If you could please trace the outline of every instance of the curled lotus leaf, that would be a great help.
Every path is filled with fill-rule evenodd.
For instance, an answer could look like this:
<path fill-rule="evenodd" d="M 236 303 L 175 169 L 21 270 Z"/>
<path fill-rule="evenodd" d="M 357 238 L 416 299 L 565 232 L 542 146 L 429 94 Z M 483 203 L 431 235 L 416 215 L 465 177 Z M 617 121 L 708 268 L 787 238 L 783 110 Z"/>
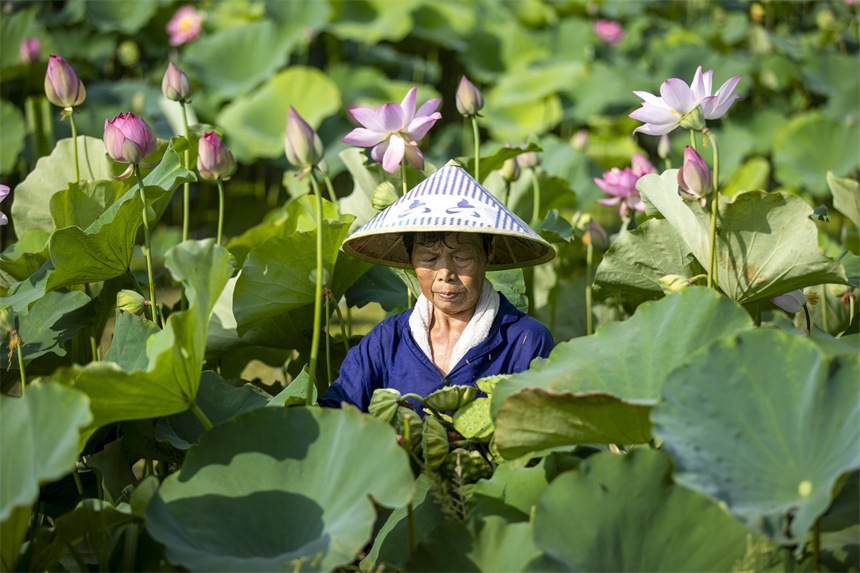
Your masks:
<path fill-rule="evenodd" d="M 424 422 L 422 430 L 422 445 L 425 464 L 428 470 L 435 470 L 439 468 L 444 461 L 449 452 L 449 443 L 446 429 L 440 421 L 434 417 L 428 416 Z"/>

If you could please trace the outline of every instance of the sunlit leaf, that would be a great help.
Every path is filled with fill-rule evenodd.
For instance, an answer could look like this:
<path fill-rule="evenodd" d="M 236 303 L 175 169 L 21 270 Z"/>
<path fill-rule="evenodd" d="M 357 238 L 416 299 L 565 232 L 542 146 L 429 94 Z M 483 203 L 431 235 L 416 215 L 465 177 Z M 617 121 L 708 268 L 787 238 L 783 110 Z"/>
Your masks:
<path fill-rule="evenodd" d="M 832 171 L 828 171 L 826 176 L 828 185 L 833 197 L 833 207 L 844 215 L 856 225 L 860 226 L 860 183 L 853 179 L 838 177 L 834 175 Z"/>

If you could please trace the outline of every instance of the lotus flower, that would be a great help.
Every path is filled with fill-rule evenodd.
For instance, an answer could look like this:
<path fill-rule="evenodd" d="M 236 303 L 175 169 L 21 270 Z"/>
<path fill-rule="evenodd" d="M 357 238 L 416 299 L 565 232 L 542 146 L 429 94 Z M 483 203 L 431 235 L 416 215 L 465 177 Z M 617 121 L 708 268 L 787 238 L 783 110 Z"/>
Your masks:
<path fill-rule="evenodd" d="M 119 162 L 131 164 L 129 168 L 116 178 L 124 178 L 131 175 L 133 166 L 141 164 L 143 159 L 155 151 L 157 143 L 153 132 L 146 122 L 132 113 L 122 113 L 111 121 L 105 120 L 104 141 L 107 152 L 113 159 Z M 156 164 L 144 164 L 147 168 Z"/>
<path fill-rule="evenodd" d="M 186 74 L 171 62 L 170 62 L 162 80 L 162 91 L 165 97 L 170 100 L 180 102 L 188 101 L 192 93 L 191 84 Z"/>
<path fill-rule="evenodd" d="M 670 156 L 672 148 L 670 139 L 668 134 L 664 134 L 660 137 L 657 149 L 659 158 L 666 160 Z"/>
<path fill-rule="evenodd" d="M 654 172 L 654 167 L 646 157 L 638 152 L 633 155 L 633 166 L 623 169 L 613 168 L 609 171 L 605 172 L 602 179 L 594 178 L 595 183 L 605 192 L 613 197 L 598 199 L 598 203 L 609 206 L 618 205 L 618 214 L 622 217 L 627 217 L 631 209 L 640 211 L 644 211 L 644 205 L 636 188 L 637 181 L 644 175 Z"/>
<path fill-rule="evenodd" d="M 697 200 L 706 196 L 712 190 L 712 182 L 711 173 L 706 163 L 696 151 L 690 146 L 686 146 L 685 148 L 683 165 L 679 168 L 677 177 L 681 195 L 686 199 Z"/>
<path fill-rule="evenodd" d="M 171 46 L 178 46 L 196 39 L 200 34 L 202 26 L 202 18 L 198 11 L 191 5 L 187 5 L 178 9 L 166 26 L 166 30 L 170 37 L 169 42 Z"/>
<path fill-rule="evenodd" d="M 197 166 L 202 178 L 208 180 L 215 180 L 221 177 L 228 172 L 235 162 L 232 154 L 223 144 L 215 131 L 206 133 L 199 139 L 198 150 L 198 157 Z"/>
<path fill-rule="evenodd" d="M 85 100 L 86 92 L 83 84 L 78 78 L 71 66 L 60 55 L 50 55 L 45 80 L 45 90 L 47 98 L 50 102 L 71 112 L 72 107 L 81 104 Z"/>
<path fill-rule="evenodd" d="M 285 147 L 287 159 L 295 166 L 304 168 L 298 175 L 301 180 L 313 167 L 321 162 L 323 155 L 323 148 L 321 140 L 315 130 L 290 105 L 286 130 Z"/>
<path fill-rule="evenodd" d="M 0 201 L 6 198 L 10 191 L 10 189 L 8 186 L 0 184 Z M 0 212 L 0 226 L 8 224 L 8 218 L 4 213 Z"/>
<path fill-rule="evenodd" d="M 624 38 L 624 31 L 620 23 L 616 21 L 604 19 L 595 21 L 592 25 L 592 28 L 602 41 L 611 45 L 619 43 Z"/>
<path fill-rule="evenodd" d="M 356 128 L 340 141 L 348 144 L 363 147 L 373 146 L 370 157 L 381 163 L 387 172 L 394 173 L 399 163 L 405 158 L 412 167 L 420 170 L 424 169 L 424 158 L 417 144 L 441 116 L 440 112 L 434 112 L 440 103 L 441 99 L 432 99 L 424 103 L 415 113 L 417 87 L 413 87 L 407 94 L 401 104 L 387 103 L 376 109 L 357 107 L 350 110 L 354 118 L 364 127 Z"/>
<path fill-rule="evenodd" d="M 19 60 L 22 64 L 27 65 L 33 64 L 39 60 L 40 50 L 40 40 L 36 37 L 31 37 L 23 40 L 21 43 L 19 51 Z"/>
<path fill-rule="evenodd" d="M 482 94 L 475 85 L 464 76 L 462 76 L 456 94 L 456 106 L 459 113 L 464 116 L 472 116 L 479 115 L 478 112 L 484 107 L 484 100 Z"/>
<path fill-rule="evenodd" d="M 741 76 L 735 76 L 726 81 L 712 96 L 712 69 L 703 74 L 699 65 L 694 76 L 692 87 L 679 78 L 669 78 L 660 87 L 661 98 L 644 91 L 633 91 L 637 96 L 643 99 L 642 107 L 629 114 L 629 117 L 641 121 L 646 124 L 635 129 L 633 133 L 640 132 L 652 135 L 662 135 L 670 132 L 680 125 L 685 116 L 696 110 L 700 106 L 704 119 L 717 119 L 723 116 L 740 95 L 732 93 Z"/>
<path fill-rule="evenodd" d="M 808 298 L 800 288 L 796 290 L 770 299 L 775 305 L 789 313 L 795 313 L 800 311 L 807 302 Z"/>

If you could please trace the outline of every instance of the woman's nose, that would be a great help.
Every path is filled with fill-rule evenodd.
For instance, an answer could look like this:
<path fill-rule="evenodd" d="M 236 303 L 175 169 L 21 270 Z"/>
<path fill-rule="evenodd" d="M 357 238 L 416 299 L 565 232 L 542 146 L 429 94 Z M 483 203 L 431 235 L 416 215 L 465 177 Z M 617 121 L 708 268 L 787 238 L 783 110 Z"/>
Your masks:
<path fill-rule="evenodd" d="M 441 261 L 437 273 L 437 280 L 448 282 L 449 281 L 456 280 L 456 272 L 451 262 Z"/>

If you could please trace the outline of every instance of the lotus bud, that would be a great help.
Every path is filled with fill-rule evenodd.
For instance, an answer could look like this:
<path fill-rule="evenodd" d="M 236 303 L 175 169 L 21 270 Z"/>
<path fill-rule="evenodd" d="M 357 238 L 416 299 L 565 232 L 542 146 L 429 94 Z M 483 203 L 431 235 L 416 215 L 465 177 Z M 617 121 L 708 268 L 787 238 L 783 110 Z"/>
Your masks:
<path fill-rule="evenodd" d="M 659 140 L 657 149 L 658 155 L 661 159 L 666 160 L 670 156 L 671 152 L 671 141 L 668 134 L 662 134 Z"/>
<path fill-rule="evenodd" d="M 479 89 L 463 75 L 456 93 L 456 105 L 458 112 L 464 116 L 474 116 L 479 115 L 478 112 L 483 108 L 484 103 L 483 97 Z"/>
<path fill-rule="evenodd" d="M 116 302 L 117 309 L 121 311 L 125 311 L 138 316 L 143 315 L 145 307 L 147 303 L 142 295 L 133 290 L 123 289 L 117 293 Z"/>
<path fill-rule="evenodd" d="M 223 144 L 215 131 L 207 132 L 200 138 L 198 146 L 198 156 L 197 167 L 202 178 L 208 180 L 215 180 L 220 178 L 230 170 L 234 163 L 234 159 L 232 154 Z"/>
<path fill-rule="evenodd" d="M 668 295 L 687 287 L 691 286 L 690 280 L 678 275 L 666 275 L 657 281 L 664 293 Z"/>
<path fill-rule="evenodd" d="M 171 61 L 162 79 L 162 91 L 165 97 L 170 100 L 180 102 L 188 101 L 192 93 L 191 84 L 186 74 L 172 63 Z"/>
<path fill-rule="evenodd" d="M 520 154 L 517 158 L 517 161 L 520 166 L 526 168 L 533 168 L 537 167 L 540 163 L 540 155 L 536 152 L 528 152 Z M 526 142 L 520 145 L 523 149 L 527 147 Z"/>
<path fill-rule="evenodd" d="M 685 148 L 683 165 L 678 169 L 678 182 L 681 188 L 680 193 L 684 198 L 692 200 L 697 200 L 706 196 L 712 190 L 712 184 L 711 173 L 706 164 L 699 154 L 690 146 L 686 146 Z"/>
<path fill-rule="evenodd" d="M 632 156 L 631 163 L 631 168 L 634 175 L 639 178 L 647 174 L 654 173 L 655 169 L 653 165 L 645 155 L 636 151 Z"/>
<path fill-rule="evenodd" d="M 71 66 L 60 55 L 50 55 L 45 80 L 45 89 L 48 100 L 55 105 L 68 109 L 80 104 L 85 100 L 86 92 L 83 84 L 78 78 Z"/>
<path fill-rule="evenodd" d="M 576 149 L 581 152 L 585 152 L 587 147 L 588 139 L 588 132 L 585 128 L 581 128 L 572 138 L 571 141 L 571 145 Z"/>
<path fill-rule="evenodd" d="M 701 105 L 699 104 L 692 110 L 683 116 L 679 123 L 680 126 L 691 131 L 702 131 L 706 126 L 704 114 Z"/>
<path fill-rule="evenodd" d="M 21 64 L 28 65 L 38 62 L 40 53 L 40 39 L 34 37 L 24 39 L 21 43 L 19 51 L 19 60 Z"/>
<path fill-rule="evenodd" d="M 515 156 L 505 161 L 500 171 L 503 178 L 509 183 L 515 181 L 519 178 L 520 172 L 519 165 Z M 510 143 L 506 143 L 506 147 L 510 147 Z"/>
<path fill-rule="evenodd" d="M 0 202 L 7 197 L 11 189 L 6 185 L 0 184 Z M 0 226 L 8 224 L 8 218 L 4 213 L 0 212 Z"/>
<path fill-rule="evenodd" d="M 287 159 L 296 167 L 313 168 L 323 159 L 323 148 L 321 140 L 315 130 L 290 105 L 286 130 L 285 147 Z"/>
<path fill-rule="evenodd" d="M 801 289 L 796 290 L 770 299 L 775 305 L 789 313 L 795 313 L 800 311 L 807 302 L 807 297 Z"/>
<path fill-rule="evenodd" d="M 594 251 L 599 252 L 603 252 L 607 251 L 610 245 L 610 242 L 608 234 L 594 219 L 589 217 L 588 225 L 583 235 L 582 240 L 583 244 L 587 246 L 591 244 Z"/>
<path fill-rule="evenodd" d="M 142 163 L 143 159 L 155 151 L 157 144 L 155 136 L 152 130 L 144 120 L 130 112 L 121 114 L 112 120 L 105 119 L 104 142 L 107 152 L 115 161 L 136 165 Z"/>

